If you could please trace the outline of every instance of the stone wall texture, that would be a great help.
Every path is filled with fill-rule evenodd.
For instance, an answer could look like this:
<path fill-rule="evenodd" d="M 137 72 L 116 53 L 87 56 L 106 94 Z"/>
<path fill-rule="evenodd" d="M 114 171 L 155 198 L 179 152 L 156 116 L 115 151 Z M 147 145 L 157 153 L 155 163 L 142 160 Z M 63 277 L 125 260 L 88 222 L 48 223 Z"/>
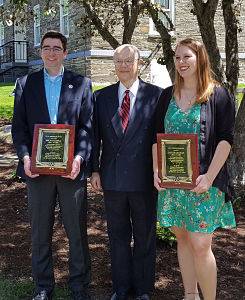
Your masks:
<path fill-rule="evenodd" d="M 90 50 L 112 50 L 112 47 L 105 41 L 101 37 L 98 33 L 92 34 L 90 26 L 77 26 L 81 18 L 85 13 L 83 8 L 79 5 L 74 3 L 70 3 L 69 8 L 69 27 L 68 48 L 70 55 L 65 62 L 65 66 L 75 71 L 85 75 L 91 77 L 94 82 L 99 83 L 104 83 L 113 82 L 116 80 L 112 58 L 112 53 L 106 55 L 102 53 L 96 55 L 91 53 Z M 196 38 L 201 40 L 200 34 L 196 18 L 190 11 L 192 7 L 192 0 L 175 0 L 175 17 L 174 21 L 176 29 L 175 34 L 176 40 L 189 36 Z M 158 36 L 149 34 L 149 17 L 143 16 L 136 27 L 132 41 L 141 51 L 148 51 L 147 55 L 154 50 L 156 46 L 160 41 Z M 44 1 L 32 0 L 29 9 L 31 10 L 36 4 L 40 4 L 41 18 L 41 36 L 47 31 L 51 29 L 56 30 L 60 30 L 60 24 L 59 5 L 56 6 L 56 14 L 48 16 L 44 14 Z M 32 65 L 31 69 L 40 67 L 40 58 L 39 54 L 40 46 L 34 46 L 33 40 L 34 38 L 34 24 L 33 15 L 30 14 L 27 27 L 27 39 L 29 43 L 29 59 Z M 245 81 L 245 6 L 243 3 L 241 14 L 239 19 L 241 31 L 239 34 L 239 52 L 244 55 L 240 60 L 240 81 Z M 218 45 L 222 54 L 225 52 L 225 32 L 221 7 L 219 5 L 215 18 L 215 25 Z M 13 26 L 6 27 L 5 34 L 6 42 L 13 39 Z M 143 71 L 142 78 L 149 81 L 150 77 L 150 66 Z M 122 28 L 118 27 L 115 31 L 117 40 L 121 43 L 122 37 Z M 161 55 L 161 50 L 156 54 L 156 58 Z"/>
<path fill-rule="evenodd" d="M 68 41 L 68 48 L 70 53 L 78 51 L 83 51 L 91 49 L 91 45 L 90 30 L 89 28 L 80 28 L 76 25 L 80 17 L 84 13 L 82 9 L 77 9 L 77 4 L 71 3 L 69 6 L 69 36 L 67 37 Z M 31 5 L 32 7 L 38 4 L 40 5 L 41 17 L 40 16 L 41 28 L 41 36 L 43 36 L 47 31 L 51 30 L 55 30 L 60 31 L 60 18 L 59 5 L 56 9 L 56 14 L 48 16 L 44 14 L 44 8 L 45 2 L 41 1 L 33 0 Z M 30 18 L 28 27 L 27 28 L 27 35 L 30 42 L 30 60 L 39 58 L 39 52 L 40 48 L 39 46 L 35 47 L 33 42 L 34 38 L 34 22 L 33 18 Z M 76 68 L 77 70 L 78 64 L 75 60 L 75 62 L 67 62 L 70 64 Z"/>
<path fill-rule="evenodd" d="M 174 21 L 176 30 L 175 33 L 176 40 L 178 40 L 189 36 L 201 40 L 201 36 L 196 18 L 191 12 L 192 6 L 192 0 L 175 0 L 175 17 Z M 142 51 L 147 50 L 152 51 L 160 40 L 157 36 L 151 36 L 149 33 L 149 18 L 147 16 L 140 18 L 140 22 L 136 29 L 131 43 L 135 45 Z M 244 69 L 245 61 L 245 5 L 243 4 L 239 19 L 239 26 L 241 30 L 238 35 L 239 43 L 239 50 L 240 56 L 243 52 L 243 58 L 240 58 L 240 81 L 245 82 L 245 67 Z M 218 45 L 221 53 L 225 54 L 225 30 L 222 12 L 221 5 L 220 3 L 215 16 L 215 26 Z M 92 39 L 92 49 L 112 49 L 108 43 L 102 40 L 102 38 L 97 34 Z M 107 81 L 112 72 L 110 69 L 111 64 L 108 62 L 107 76 L 101 76 L 101 82 L 105 77 Z M 148 67 L 143 74 L 143 78 L 150 79 L 150 71 Z M 98 66 L 98 61 L 93 60 L 92 64 L 96 64 L 96 68 L 92 66 L 92 69 L 100 69 Z M 96 81 L 98 81 L 98 75 L 91 71 L 93 79 L 95 77 Z M 161 50 L 160 50 L 156 57 L 157 57 L 161 54 Z M 121 28 L 118 28 L 118 32 L 122 32 Z M 120 35 L 118 41 L 121 42 Z M 105 64 L 104 60 L 102 64 Z M 113 80 L 112 76 L 111 80 Z"/>
<path fill-rule="evenodd" d="M 176 33 L 176 38 L 181 39 L 187 36 L 190 36 L 201 40 L 200 32 L 196 18 L 190 11 L 192 7 L 192 0 L 183 0 L 179 1 L 177 0 L 176 3 L 175 17 Z M 243 52 L 243 58 L 241 58 L 239 62 L 240 68 L 240 80 L 245 82 L 245 71 L 244 67 L 245 63 L 245 5 L 243 2 L 241 9 L 239 20 L 239 25 L 240 31 L 238 35 L 239 49 L 240 56 Z M 215 16 L 215 27 L 218 46 L 221 53 L 225 53 L 225 29 L 223 20 L 223 16 L 221 7 L 221 3 L 219 2 L 218 9 Z M 237 1 L 234 2 L 237 3 Z"/>

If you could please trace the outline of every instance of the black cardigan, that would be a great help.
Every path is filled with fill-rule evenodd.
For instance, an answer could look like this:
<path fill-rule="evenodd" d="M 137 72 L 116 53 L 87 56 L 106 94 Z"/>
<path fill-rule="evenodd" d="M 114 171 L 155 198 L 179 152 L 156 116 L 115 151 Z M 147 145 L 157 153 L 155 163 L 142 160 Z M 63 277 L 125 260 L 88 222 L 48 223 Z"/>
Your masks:
<path fill-rule="evenodd" d="M 200 174 L 204 174 L 206 173 L 214 155 L 215 150 L 219 142 L 223 140 L 227 141 L 231 146 L 233 143 L 235 116 L 235 104 L 233 99 L 227 90 L 223 87 L 217 86 L 207 102 L 201 104 L 200 127 Z M 167 88 L 163 91 L 158 103 L 156 110 L 156 133 L 165 133 L 164 124 L 164 119 L 171 99 L 173 94 L 173 86 Z M 223 192 L 226 193 L 226 201 L 231 199 L 231 192 L 232 190 L 229 183 L 229 176 L 226 162 L 216 177 L 212 185 L 218 188 Z M 156 139 L 154 141 L 156 144 Z"/>

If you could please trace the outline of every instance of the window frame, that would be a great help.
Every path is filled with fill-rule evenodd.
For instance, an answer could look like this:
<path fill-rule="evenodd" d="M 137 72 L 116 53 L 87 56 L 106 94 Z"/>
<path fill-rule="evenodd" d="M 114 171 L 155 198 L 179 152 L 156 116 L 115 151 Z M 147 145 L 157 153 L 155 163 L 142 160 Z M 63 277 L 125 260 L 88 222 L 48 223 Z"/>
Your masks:
<path fill-rule="evenodd" d="M 60 31 L 64 36 L 69 37 L 70 28 L 69 23 L 69 13 L 68 4 L 69 0 L 60 0 Z M 67 18 L 67 25 L 66 23 L 67 29 L 66 27 L 67 33 L 65 33 L 65 24 L 64 20 L 66 16 Z M 67 5 L 66 9 L 64 9 L 64 6 Z M 66 11 L 65 13 L 63 12 Z"/>
<path fill-rule="evenodd" d="M 173 0 L 169 0 L 169 9 L 166 9 L 167 13 L 169 10 L 170 14 L 170 20 L 171 18 L 173 25 L 175 22 L 175 1 Z M 152 19 L 153 18 L 149 18 L 149 35 L 152 36 L 159 36 L 159 34 L 157 30 L 156 31 L 154 23 Z M 157 1 L 155 0 L 151 0 L 152 3 L 154 3 Z"/>
<path fill-rule="evenodd" d="M 34 37 L 34 47 L 36 47 L 40 46 L 41 42 L 41 17 L 40 4 L 38 4 L 33 7 L 34 19 L 33 27 Z M 39 32 L 39 38 L 37 41 L 37 29 Z"/>
<path fill-rule="evenodd" d="M 0 21 L 0 47 L 4 45 L 5 43 L 5 35 L 4 37 L 5 32 L 4 23 L 3 21 Z M 0 55 L 1 57 L 4 56 L 4 48 L 0 48 Z"/>
<path fill-rule="evenodd" d="M 0 21 L 0 46 L 3 46 L 5 43 L 5 35 L 4 37 L 5 33 L 4 22 L 2 21 Z M 4 49 L 2 47 L 0 51 L 0 56 L 2 56 L 5 54 L 3 53 Z"/>

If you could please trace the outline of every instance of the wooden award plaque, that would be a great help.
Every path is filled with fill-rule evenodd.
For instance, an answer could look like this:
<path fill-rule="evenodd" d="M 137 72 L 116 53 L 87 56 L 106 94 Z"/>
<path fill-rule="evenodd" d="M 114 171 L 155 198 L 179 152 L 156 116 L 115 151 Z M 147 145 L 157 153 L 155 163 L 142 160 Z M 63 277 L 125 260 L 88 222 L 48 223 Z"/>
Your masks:
<path fill-rule="evenodd" d="M 160 186 L 164 188 L 170 188 L 193 189 L 196 185 L 196 180 L 199 175 L 198 143 L 198 138 L 197 134 L 157 134 L 157 145 L 158 167 L 159 177 L 161 180 Z"/>
<path fill-rule="evenodd" d="M 71 173 L 74 154 L 75 125 L 59 124 L 36 124 L 34 129 L 34 133 L 32 149 L 31 166 L 31 171 L 33 174 L 56 175 L 68 175 Z"/>

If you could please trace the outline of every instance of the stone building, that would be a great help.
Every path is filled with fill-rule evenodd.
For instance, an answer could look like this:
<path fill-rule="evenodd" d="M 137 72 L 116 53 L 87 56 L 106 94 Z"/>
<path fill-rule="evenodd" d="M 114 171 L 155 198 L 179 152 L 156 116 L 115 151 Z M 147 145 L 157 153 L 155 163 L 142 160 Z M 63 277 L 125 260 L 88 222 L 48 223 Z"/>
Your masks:
<path fill-rule="evenodd" d="M 10 81 L 23 74 L 42 66 L 42 62 L 39 56 L 40 44 L 40 38 L 47 31 L 51 29 L 58 30 L 67 36 L 69 53 L 65 62 L 65 66 L 84 75 L 91 77 L 93 82 L 100 83 L 114 82 L 116 79 L 114 75 L 112 57 L 113 51 L 109 44 L 101 38 L 99 34 L 92 35 L 90 27 L 78 27 L 77 24 L 85 12 L 83 8 L 72 2 L 68 4 L 68 0 L 58 0 L 55 12 L 51 11 L 49 15 L 45 14 L 44 1 L 32 0 L 29 15 L 26 24 L 14 22 L 13 24 L 7 24 L 6 20 L 0 20 L 0 81 Z M 189 36 L 195 37 L 200 39 L 200 34 L 196 19 L 190 12 L 191 0 L 152 0 L 165 5 L 168 13 L 175 25 L 176 31 L 173 33 L 177 39 Z M 142 16 L 136 28 L 132 41 L 133 44 L 137 45 L 141 52 L 141 56 L 147 58 L 154 50 L 159 41 L 159 36 L 154 27 L 152 20 L 146 16 Z M 240 18 L 240 25 L 243 31 L 239 33 L 240 81 L 245 81 L 245 7 L 243 7 Z M 149 81 L 161 84 L 162 74 L 167 70 L 162 66 L 158 66 L 154 60 L 149 66 L 143 66 L 142 77 Z M 223 58 L 225 55 L 224 47 L 225 33 L 222 12 L 220 8 L 216 14 L 216 31 L 218 43 Z M 8 0 L 0 0 L 0 9 L 7 5 Z M 157 58 L 161 53 L 161 49 L 156 55 Z M 120 28 L 116 33 L 120 35 Z M 166 81 L 163 86 L 169 84 Z"/>

